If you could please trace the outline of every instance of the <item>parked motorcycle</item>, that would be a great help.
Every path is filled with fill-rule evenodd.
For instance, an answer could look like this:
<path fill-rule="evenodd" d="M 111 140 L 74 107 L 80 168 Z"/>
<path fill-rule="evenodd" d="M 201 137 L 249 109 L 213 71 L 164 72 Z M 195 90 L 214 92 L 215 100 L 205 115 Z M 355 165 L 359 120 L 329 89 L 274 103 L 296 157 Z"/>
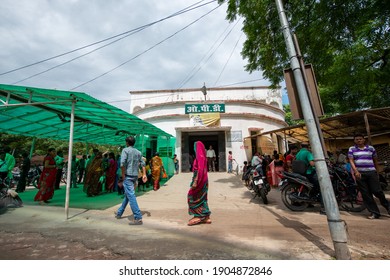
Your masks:
<path fill-rule="evenodd" d="M 36 188 L 38 188 L 38 184 L 39 178 L 42 172 L 42 170 L 37 166 L 30 168 L 26 180 L 26 186 L 28 186 L 32 185 Z M 19 180 L 20 180 L 20 172 L 13 172 L 13 179 L 15 187 L 17 185 Z"/>
<path fill-rule="evenodd" d="M 246 170 L 243 174 L 242 178 L 244 181 L 246 187 L 250 190 L 251 184 L 250 184 L 253 179 L 253 169 L 254 167 L 249 164 L 248 165 Z"/>
<path fill-rule="evenodd" d="M 311 204 L 320 204 L 320 193 L 313 191 L 314 187 L 312 183 L 306 177 L 301 174 L 297 173 L 283 172 L 282 179 L 279 185 L 280 187 L 282 200 L 286 207 L 293 211 L 303 211 Z M 363 202 L 360 192 L 359 192 L 355 183 L 348 173 L 344 168 L 335 166 L 328 166 L 330 176 L 335 196 L 340 208 L 352 212 L 361 212 L 366 208 Z"/>
<path fill-rule="evenodd" d="M 258 168 L 253 168 L 251 171 L 249 187 L 250 190 L 253 190 L 254 194 L 254 198 L 258 196 L 261 197 L 262 200 L 264 204 L 268 204 L 268 202 L 267 195 L 270 190 L 270 186 L 268 182 L 266 177 L 262 174 L 261 166 L 256 167 Z"/>
<path fill-rule="evenodd" d="M 390 163 L 386 161 L 384 161 L 384 167 L 382 172 L 380 173 L 379 174 L 380 185 L 382 190 L 385 191 L 389 189 L 390 179 Z"/>
<path fill-rule="evenodd" d="M 379 174 L 379 180 L 382 191 L 386 191 L 388 188 L 388 181 L 386 179 L 385 175 L 380 173 Z"/>

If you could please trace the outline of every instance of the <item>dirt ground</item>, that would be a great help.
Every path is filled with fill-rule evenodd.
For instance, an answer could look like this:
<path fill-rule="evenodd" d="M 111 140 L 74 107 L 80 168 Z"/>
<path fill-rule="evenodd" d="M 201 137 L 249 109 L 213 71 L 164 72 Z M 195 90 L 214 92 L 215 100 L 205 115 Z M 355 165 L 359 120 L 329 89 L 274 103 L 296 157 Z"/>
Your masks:
<path fill-rule="evenodd" d="M 239 177 L 229 174 L 213 173 L 209 175 L 210 181 L 209 200 L 213 223 L 190 227 L 186 225 L 188 218 L 186 200 L 187 185 L 190 180 L 190 174 L 182 174 L 175 176 L 157 192 L 149 192 L 138 199 L 143 215 L 144 224 L 140 226 L 129 226 L 128 222 L 133 218 L 129 207 L 120 221 L 112 216 L 118 206 L 103 210 L 70 209 L 68 217 L 62 208 L 47 206 L 27 206 L 15 209 L 11 209 L 0 215 L 0 259 L 17 260 L 21 259 L 30 260 L 113 260 L 200 259 L 231 259 L 269 259 L 330 260 L 335 258 L 334 247 L 330 234 L 326 216 L 319 215 L 317 206 L 304 212 L 291 212 L 282 204 L 278 190 L 272 190 L 269 195 L 269 204 L 265 205 L 244 187 Z M 359 213 L 349 213 L 341 211 L 340 217 L 346 224 L 348 239 L 348 247 L 353 260 L 390 260 L 390 235 L 389 231 L 390 219 L 386 217 L 376 220 L 368 220 L 366 211 Z"/>

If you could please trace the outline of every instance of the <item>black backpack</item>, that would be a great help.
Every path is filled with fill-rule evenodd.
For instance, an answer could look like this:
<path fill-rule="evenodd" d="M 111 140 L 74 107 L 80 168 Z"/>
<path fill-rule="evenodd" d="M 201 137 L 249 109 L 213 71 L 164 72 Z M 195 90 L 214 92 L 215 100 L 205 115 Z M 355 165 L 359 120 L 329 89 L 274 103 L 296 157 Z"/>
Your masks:
<path fill-rule="evenodd" d="M 292 163 L 292 171 L 301 175 L 305 175 L 307 170 L 307 167 L 305 162 L 301 160 L 293 160 Z"/>

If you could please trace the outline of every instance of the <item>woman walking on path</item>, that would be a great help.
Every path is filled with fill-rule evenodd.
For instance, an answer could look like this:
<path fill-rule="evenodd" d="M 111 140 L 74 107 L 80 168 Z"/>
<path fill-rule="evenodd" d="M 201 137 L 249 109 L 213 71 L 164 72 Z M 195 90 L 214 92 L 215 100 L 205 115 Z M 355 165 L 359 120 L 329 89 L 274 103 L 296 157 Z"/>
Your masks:
<path fill-rule="evenodd" d="M 208 182 L 207 163 L 206 152 L 205 147 L 201 141 L 197 141 L 194 146 L 196 156 L 193 165 L 193 176 L 189 192 L 188 193 L 188 198 L 189 214 L 195 216 L 188 221 L 188 226 L 191 226 L 204 223 L 209 224 L 211 223 L 210 215 L 211 213 L 208 206 L 208 200 L 207 196 L 208 190 Z"/>
<path fill-rule="evenodd" d="M 164 170 L 162 159 L 159 157 L 159 153 L 155 153 L 155 156 L 151 159 L 150 163 L 152 172 L 152 176 L 154 191 L 157 191 L 160 187 L 160 180 L 162 170 L 164 172 L 165 172 L 165 168 Z"/>
<path fill-rule="evenodd" d="M 34 196 L 34 201 L 39 201 L 40 204 L 48 203 L 48 200 L 52 198 L 54 194 L 54 185 L 56 180 L 56 176 L 57 172 L 55 158 L 56 154 L 56 150 L 54 148 L 50 148 L 47 154 L 44 159 L 44 167 L 39 179 L 38 186 L 39 190 L 35 197 Z"/>

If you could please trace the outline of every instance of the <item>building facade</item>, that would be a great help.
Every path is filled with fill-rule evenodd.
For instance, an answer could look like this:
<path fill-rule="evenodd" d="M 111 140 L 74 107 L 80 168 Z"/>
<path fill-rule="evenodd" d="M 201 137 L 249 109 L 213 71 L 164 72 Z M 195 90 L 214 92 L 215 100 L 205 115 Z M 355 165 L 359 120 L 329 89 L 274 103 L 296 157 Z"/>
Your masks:
<path fill-rule="evenodd" d="M 259 147 L 255 138 L 249 137 L 259 133 L 281 128 L 287 125 L 284 120 L 285 115 L 282 105 L 281 89 L 271 89 L 267 87 L 252 87 L 208 88 L 194 89 L 165 90 L 147 91 L 130 91 L 131 97 L 130 113 L 152 124 L 176 137 L 175 152 L 179 158 L 180 171 L 185 172 L 190 171 L 190 155 L 194 154 L 194 142 L 199 140 L 203 142 L 207 149 L 211 145 L 216 153 L 216 166 L 218 171 L 226 171 L 228 151 L 232 151 L 234 162 L 233 169 L 241 172 L 244 161 L 249 161 L 255 151 L 270 154 L 278 146 L 272 144 L 268 147 Z"/>

